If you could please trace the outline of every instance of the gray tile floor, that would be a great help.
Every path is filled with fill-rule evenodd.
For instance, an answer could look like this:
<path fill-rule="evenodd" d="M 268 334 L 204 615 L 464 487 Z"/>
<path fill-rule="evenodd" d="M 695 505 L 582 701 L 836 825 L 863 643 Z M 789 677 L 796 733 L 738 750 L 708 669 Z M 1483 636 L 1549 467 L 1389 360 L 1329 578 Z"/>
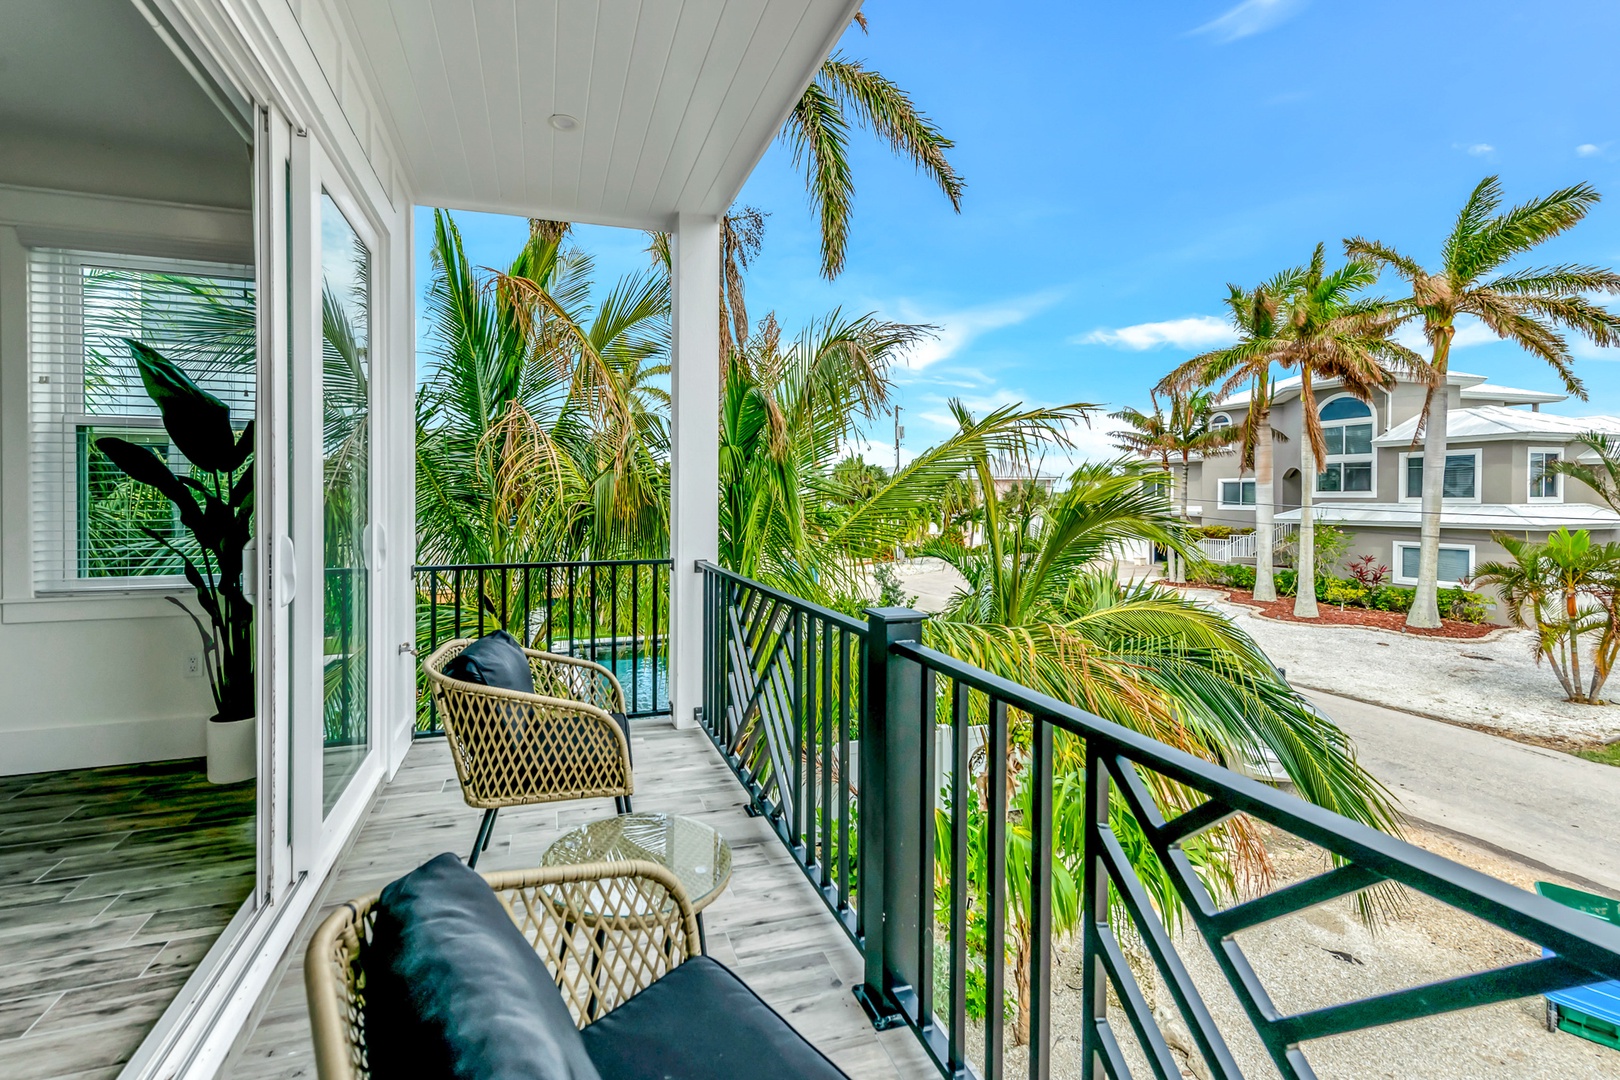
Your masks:
<path fill-rule="evenodd" d="M 10 1080 L 116 1076 L 252 889 L 254 869 L 254 785 L 208 785 L 199 760 L 0 777 L 0 1076 Z"/>
<path fill-rule="evenodd" d="M 733 849 L 733 877 L 727 890 L 704 912 L 710 953 L 733 968 L 766 1001 L 856 1080 L 883 1077 L 930 1078 L 938 1076 L 907 1029 L 875 1033 L 849 990 L 861 977 L 861 959 L 782 845 L 762 821 L 745 816 L 743 791 L 700 730 L 675 730 L 666 720 L 637 721 L 633 733 L 637 810 L 674 812 L 700 818 L 722 832 Z M 323 899 L 323 911 L 376 889 L 444 850 L 466 855 L 481 815 L 463 803 L 444 741 L 430 740 L 417 743 L 393 782 L 384 787 L 358 838 L 343 858 Z M 238 1080 L 287 1080 L 314 1075 L 300 965 L 307 934 L 285 960 L 285 971 L 268 994 L 258 1026 L 243 1033 L 222 1075 Z M 592 800 L 502 811 L 494 838 L 478 867 L 487 870 L 536 866 L 542 851 L 562 831 L 613 812 L 612 800 Z"/>

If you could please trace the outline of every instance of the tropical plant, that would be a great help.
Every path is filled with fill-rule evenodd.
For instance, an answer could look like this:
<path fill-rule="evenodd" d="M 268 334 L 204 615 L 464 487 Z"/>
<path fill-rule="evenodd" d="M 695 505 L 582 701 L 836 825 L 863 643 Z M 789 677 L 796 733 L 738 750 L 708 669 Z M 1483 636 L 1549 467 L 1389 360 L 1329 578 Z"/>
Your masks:
<path fill-rule="evenodd" d="M 417 517 L 423 558 L 445 562 L 499 562 L 663 554 L 667 521 L 667 393 L 657 380 L 669 369 L 669 278 L 656 268 L 620 279 L 597 306 L 590 303 L 592 261 L 566 244 L 567 228 L 536 228 L 505 273 L 478 273 L 465 255 L 459 232 L 449 214 L 436 210 L 427 314 L 432 362 L 417 399 Z"/>
<path fill-rule="evenodd" d="M 1620 615 L 1615 606 L 1620 586 L 1620 543 L 1593 544 L 1589 531 L 1560 528 L 1543 543 L 1499 533 L 1493 537 L 1508 553 L 1511 560 L 1486 562 L 1476 569 L 1475 583 L 1497 587 L 1513 625 L 1534 630 L 1537 660 L 1548 662 L 1570 702 L 1603 705 L 1601 693 L 1620 652 Z M 1582 637 L 1595 636 L 1590 683 L 1584 682 L 1581 667 Z"/>
<path fill-rule="evenodd" d="M 924 642 L 958 658 L 1210 760 L 1228 761 L 1274 753 L 1304 798 L 1379 827 L 1394 827 L 1394 815 L 1384 790 L 1356 765 L 1348 739 L 1282 681 L 1258 647 L 1222 615 L 1151 584 L 1120 582 L 1109 560 L 1128 541 L 1144 541 L 1173 549 L 1186 547 L 1185 534 L 1162 487 L 1141 482 L 1156 470 L 1137 462 L 1083 464 L 1035 524 L 1012 519 L 996 496 L 987 456 L 974 461 L 984 499 L 985 543 L 975 548 L 944 538 L 920 549 L 951 564 L 967 582 L 940 615 L 924 624 Z M 1264 853 L 1240 824 L 1212 845 L 1206 870 L 1217 881 L 1241 872 L 1262 872 Z M 1014 778 L 1027 763 L 1028 723 L 1018 724 L 1005 772 Z M 1161 783 L 1154 791 L 1167 811 L 1183 804 L 1187 794 Z M 1061 744 L 1057 758 L 1058 777 L 1075 775 L 1077 766 Z M 958 424 L 969 431 L 975 418 L 957 406 Z M 1015 1037 L 1027 1032 L 1027 1011 L 1020 1008 Z M 1039 441 L 1043 430 L 1036 425 L 1024 437 Z"/>
<path fill-rule="evenodd" d="M 1547 472 L 1573 478 L 1585 484 L 1611 509 L 1620 515 L 1620 441 L 1604 433 L 1593 431 L 1578 435 L 1575 444 L 1588 452 L 1577 457 L 1561 457 L 1545 466 Z"/>
<path fill-rule="evenodd" d="M 152 448 L 115 437 L 99 438 L 95 446 L 132 479 L 156 490 L 173 504 L 182 526 L 193 536 L 195 550 L 184 550 L 163 533 L 142 525 L 143 531 L 179 561 L 213 632 L 187 607 L 169 598 L 192 618 L 202 638 L 204 664 L 216 711 L 214 721 L 236 721 L 252 717 L 257 709 L 253 682 L 252 611 L 243 591 L 244 549 L 251 537 L 254 508 L 253 423 L 250 419 L 239 434 L 232 425 L 230 406 L 197 385 L 179 366 L 141 342 L 130 339 L 128 343 L 147 393 L 158 408 L 171 441 L 191 466 L 189 475 L 177 475 Z"/>
<path fill-rule="evenodd" d="M 1432 353 L 1427 368 L 1427 393 L 1419 424 L 1423 431 L 1420 554 L 1416 599 L 1406 622 L 1415 628 L 1441 625 L 1437 600 L 1440 533 L 1449 415 L 1448 369 L 1458 316 L 1472 316 L 1498 337 L 1513 342 L 1554 369 L 1572 395 L 1585 398 L 1583 386 L 1572 370 L 1573 359 L 1560 328 L 1568 329 L 1603 347 L 1620 342 L 1620 317 L 1588 299 L 1591 293 L 1620 293 L 1620 273 L 1605 267 L 1565 264 L 1497 273 L 1505 263 L 1577 225 L 1600 199 L 1590 184 L 1572 185 L 1498 213 L 1503 196 L 1498 177 L 1488 176 L 1474 188 L 1441 247 L 1441 263 L 1433 272 L 1387 244 L 1358 237 L 1344 241 L 1347 254 L 1393 270 L 1410 284 L 1411 295 L 1400 303 L 1404 314 L 1420 320 Z"/>
<path fill-rule="evenodd" d="M 1237 344 L 1195 356 L 1171 372 L 1159 384 L 1160 391 L 1197 386 L 1214 386 L 1217 397 L 1224 399 L 1247 383 L 1251 397 L 1237 434 L 1241 456 L 1240 469 L 1253 469 L 1256 480 L 1255 518 L 1256 544 L 1256 579 L 1253 594 L 1258 601 L 1275 600 L 1274 563 L 1275 538 L 1274 441 L 1282 435 L 1271 427 L 1270 416 L 1274 392 L 1273 365 L 1285 344 L 1278 321 L 1279 302 L 1291 286 L 1291 279 L 1286 273 L 1249 291 L 1229 283 L 1226 304 L 1231 322 L 1239 337 Z"/>
<path fill-rule="evenodd" d="M 945 156 L 954 145 L 897 84 L 840 51 L 826 59 L 784 122 L 779 136 L 791 147 L 794 164 L 803 171 L 811 207 L 820 224 L 821 273 L 830 281 L 844 268 L 855 189 L 849 157 L 849 132 L 852 125 L 864 126 L 899 156 L 909 160 L 939 188 L 959 213 L 964 183 Z M 868 28 L 865 16 L 857 13 L 854 22 L 864 31 Z"/>
<path fill-rule="evenodd" d="M 1298 578 L 1294 615 L 1299 618 L 1316 618 L 1313 496 L 1318 463 L 1327 455 L 1315 393 L 1316 381 L 1334 379 L 1341 390 L 1367 402 L 1374 389 L 1392 387 L 1396 372 L 1427 372 L 1422 358 L 1391 339 L 1400 317 L 1399 309 L 1383 299 L 1358 296 L 1377 279 L 1374 264 L 1355 258 L 1333 272 L 1326 271 L 1324 245 L 1318 243 L 1308 263 L 1277 278 L 1282 301 L 1277 319 L 1285 341 L 1277 360 L 1285 367 L 1298 370 L 1304 427 L 1301 451 L 1301 519 L 1297 536 Z"/>

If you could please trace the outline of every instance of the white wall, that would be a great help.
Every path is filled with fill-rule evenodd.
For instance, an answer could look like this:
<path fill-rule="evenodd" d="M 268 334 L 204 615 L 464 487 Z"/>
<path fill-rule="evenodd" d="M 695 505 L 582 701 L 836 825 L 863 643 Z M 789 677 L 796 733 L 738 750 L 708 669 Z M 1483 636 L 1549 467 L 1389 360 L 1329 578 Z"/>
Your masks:
<path fill-rule="evenodd" d="M 197 255 L 251 261 L 252 218 L 247 212 L 0 186 L 0 688 L 0 775 L 202 755 L 205 720 L 213 710 L 205 679 L 185 677 L 186 658 L 199 647 L 192 623 L 151 591 L 116 596 L 37 598 L 33 596 L 28 461 L 29 445 L 25 243 L 70 245 L 147 254 Z M 216 202 L 242 201 L 239 191 L 223 190 Z M 50 162 L 34 162 L 39 178 L 52 177 Z M 77 155 L 64 155 L 56 165 L 72 166 Z M 241 182 L 248 182 L 245 154 Z"/>

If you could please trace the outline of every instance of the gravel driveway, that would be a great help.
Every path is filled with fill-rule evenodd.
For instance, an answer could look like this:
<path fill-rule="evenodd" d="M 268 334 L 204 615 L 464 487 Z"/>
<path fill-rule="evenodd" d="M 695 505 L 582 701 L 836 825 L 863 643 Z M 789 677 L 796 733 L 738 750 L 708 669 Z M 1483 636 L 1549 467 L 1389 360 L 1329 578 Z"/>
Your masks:
<path fill-rule="evenodd" d="M 1545 665 L 1537 666 L 1532 651 L 1532 638 L 1528 631 L 1504 630 L 1489 638 L 1468 641 L 1414 636 L 1366 628 L 1305 625 L 1258 618 L 1251 608 L 1226 602 L 1222 592 L 1189 588 L 1186 593 L 1231 616 L 1236 624 L 1249 633 L 1296 685 L 1367 700 L 1397 709 L 1428 714 L 1444 719 L 1533 736 L 1607 742 L 1620 738 L 1620 708 L 1577 705 L 1563 701 L 1556 676 Z M 1620 681 L 1614 681 L 1610 691 L 1620 695 Z"/>

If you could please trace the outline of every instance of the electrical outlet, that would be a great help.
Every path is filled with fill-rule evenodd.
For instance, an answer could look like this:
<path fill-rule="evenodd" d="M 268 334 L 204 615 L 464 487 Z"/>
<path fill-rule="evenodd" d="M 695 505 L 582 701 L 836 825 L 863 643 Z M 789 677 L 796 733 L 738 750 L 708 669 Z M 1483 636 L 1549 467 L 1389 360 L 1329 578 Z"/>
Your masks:
<path fill-rule="evenodd" d="M 201 653 L 193 651 L 187 654 L 185 658 L 185 675 L 189 678 L 197 678 L 203 676 L 203 662 Z"/>

